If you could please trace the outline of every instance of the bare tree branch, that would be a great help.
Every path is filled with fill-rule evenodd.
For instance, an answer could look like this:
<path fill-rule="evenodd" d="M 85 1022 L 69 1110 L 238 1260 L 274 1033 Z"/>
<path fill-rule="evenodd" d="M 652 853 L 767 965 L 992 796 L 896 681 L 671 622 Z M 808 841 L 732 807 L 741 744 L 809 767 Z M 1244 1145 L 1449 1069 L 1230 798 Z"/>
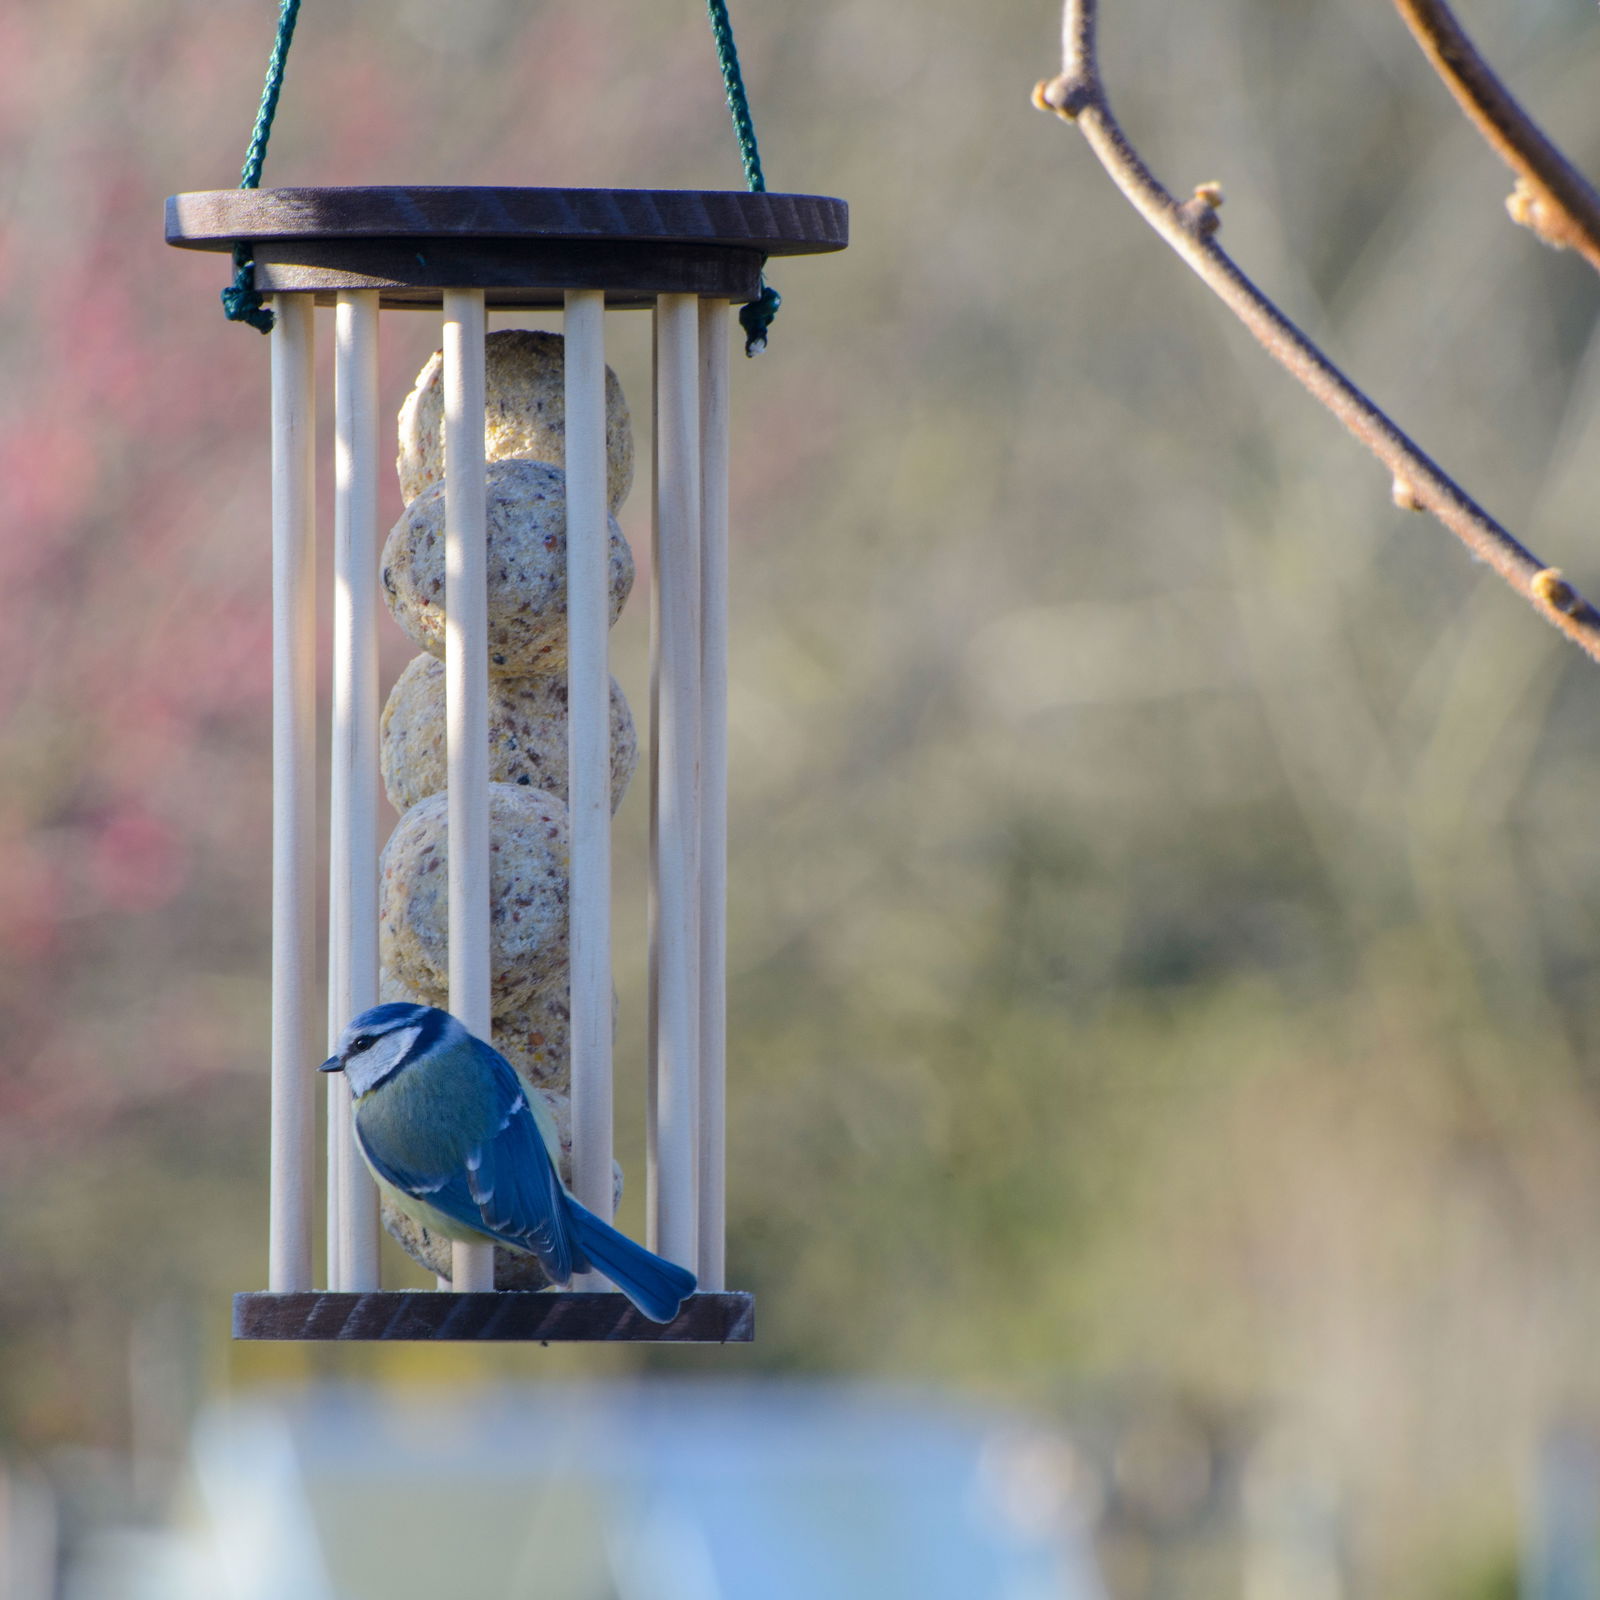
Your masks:
<path fill-rule="evenodd" d="M 1555 247 L 1574 249 L 1600 271 L 1600 194 L 1529 117 L 1473 45 L 1444 0 L 1395 0 L 1396 7 L 1433 67 L 1468 116 L 1518 179 L 1507 205 L 1512 218 Z"/>
<path fill-rule="evenodd" d="M 1096 56 L 1098 0 L 1065 0 L 1063 14 L 1063 68 L 1061 74 L 1036 86 L 1033 103 L 1077 124 L 1115 184 L 1149 223 L 1249 329 L 1266 350 L 1343 423 L 1392 472 L 1396 504 L 1430 512 L 1550 622 L 1600 662 L 1600 613 L 1560 575 L 1524 547 L 1446 474 L 1251 283 L 1215 241 L 1221 192 L 1216 184 L 1201 185 L 1190 200 L 1179 203 L 1150 172 L 1111 112 Z"/>

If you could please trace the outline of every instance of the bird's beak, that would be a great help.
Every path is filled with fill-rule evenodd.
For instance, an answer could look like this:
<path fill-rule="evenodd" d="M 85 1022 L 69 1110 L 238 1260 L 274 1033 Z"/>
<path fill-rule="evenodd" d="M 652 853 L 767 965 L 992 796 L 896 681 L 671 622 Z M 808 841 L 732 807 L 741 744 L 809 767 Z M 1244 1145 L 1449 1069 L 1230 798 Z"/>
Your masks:
<path fill-rule="evenodd" d="M 344 1062 L 339 1056 L 335 1055 L 326 1060 L 317 1070 L 323 1073 L 335 1072 L 344 1070 Z"/>

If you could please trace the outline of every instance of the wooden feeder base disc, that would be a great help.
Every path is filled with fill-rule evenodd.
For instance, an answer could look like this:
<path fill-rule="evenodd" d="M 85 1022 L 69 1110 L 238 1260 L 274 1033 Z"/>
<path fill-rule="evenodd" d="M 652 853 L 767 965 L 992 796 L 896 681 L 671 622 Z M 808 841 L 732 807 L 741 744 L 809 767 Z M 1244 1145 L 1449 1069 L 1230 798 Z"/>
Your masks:
<path fill-rule="evenodd" d="M 709 1343 L 750 1342 L 754 1336 L 754 1296 L 743 1292 L 698 1292 L 685 1301 L 671 1324 L 652 1323 L 619 1293 L 501 1291 L 458 1294 L 446 1291 L 357 1292 L 236 1293 L 233 1303 L 234 1339 L 302 1341 L 377 1340 L 552 1342 L 642 1342 Z"/>

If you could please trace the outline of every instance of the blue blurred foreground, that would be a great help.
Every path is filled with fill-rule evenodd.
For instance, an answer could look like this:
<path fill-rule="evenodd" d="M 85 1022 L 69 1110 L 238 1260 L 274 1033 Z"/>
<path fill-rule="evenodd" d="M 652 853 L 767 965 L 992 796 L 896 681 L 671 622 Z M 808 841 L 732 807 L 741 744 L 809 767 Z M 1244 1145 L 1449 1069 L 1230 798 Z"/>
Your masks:
<path fill-rule="evenodd" d="M 107 1551 L 68 1588 L 86 1600 L 150 1594 L 223 1600 L 427 1600 L 467 1592 L 557 1600 L 877 1600 L 890 1595 L 973 1600 L 1099 1600 L 1103 1593 L 1073 1501 L 1074 1456 L 1065 1442 L 1007 1416 L 905 1391 L 829 1385 L 668 1384 L 499 1387 L 414 1400 L 356 1387 L 329 1387 L 212 1410 L 197 1425 L 192 1460 L 195 1492 L 185 1535 Z"/>

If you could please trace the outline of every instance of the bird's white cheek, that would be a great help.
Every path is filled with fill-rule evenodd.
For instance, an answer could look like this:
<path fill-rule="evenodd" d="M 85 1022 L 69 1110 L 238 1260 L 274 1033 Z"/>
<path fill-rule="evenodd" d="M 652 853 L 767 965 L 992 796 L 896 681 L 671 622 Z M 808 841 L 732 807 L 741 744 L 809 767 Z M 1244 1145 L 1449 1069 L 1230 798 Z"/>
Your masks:
<path fill-rule="evenodd" d="M 409 1027 L 383 1035 L 366 1050 L 351 1058 L 346 1064 L 346 1075 L 356 1096 L 364 1095 L 399 1067 L 413 1048 L 421 1032 L 420 1027 Z"/>

